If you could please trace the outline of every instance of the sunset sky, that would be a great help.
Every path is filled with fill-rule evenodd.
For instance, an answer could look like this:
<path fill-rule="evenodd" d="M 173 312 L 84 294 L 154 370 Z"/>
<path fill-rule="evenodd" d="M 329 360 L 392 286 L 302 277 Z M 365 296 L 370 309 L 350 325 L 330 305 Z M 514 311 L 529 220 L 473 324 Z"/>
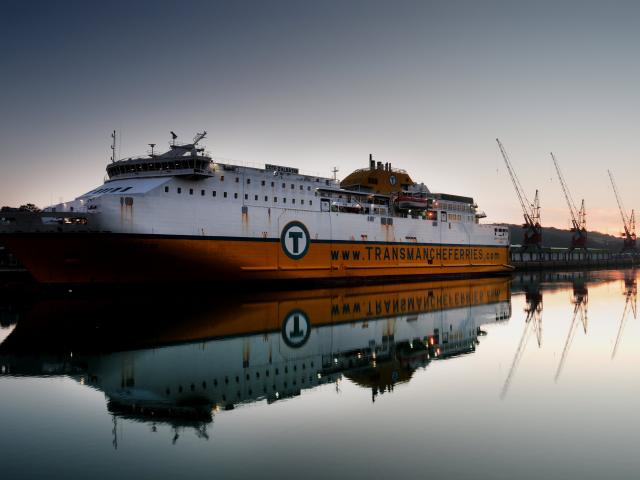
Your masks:
<path fill-rule="evenodd" d="M 473 196 L 492 222 L 520 222 L 521 211 L 494 138 L 502 139 L 529 197 L 540 188 L 545 226 L 568 227 L 568 213 L 549 153 L 556 154 L 576 202 L 585 197 L 589 229 L 617 234 L 620 229 L 619 215 L 606 170 L 612 169 L 628 209 L 638 206 L 640 85 L 640 2 L 345 1 L 136 1 L 116 2 L 0 0 L 0 89 L 2 96 L 0 123 L 0 206 L 33 202 L 40 206 L 77 196 L 101 184 L 110 153 L 110 131 L 119 131 L 121 157 L 145 153 L 148 143 L 167 144 L 171 129 L 187 142 L 198 131 L 209 131 L 205 145 L 215 156 L 238 161 L 287 165 L 329 176 L 336 165 L 339 177 L 367 165 L 368 155 L 408 171 L 415 181 L 423 181 L 434 191 Z"/>

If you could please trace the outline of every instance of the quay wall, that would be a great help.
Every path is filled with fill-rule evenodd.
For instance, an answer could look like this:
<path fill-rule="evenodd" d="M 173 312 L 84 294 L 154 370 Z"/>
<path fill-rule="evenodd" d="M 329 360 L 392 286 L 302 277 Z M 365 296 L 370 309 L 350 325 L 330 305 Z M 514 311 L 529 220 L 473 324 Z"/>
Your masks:
<path fill-rule="evenodd" d="M 640 254 L 620 253 L 602 249 L 573 250 L 558 248 L 524 249 L 520 246 L 512 246 L 509 255 L 510 264 L 520 271 L 533 270 L 565 269 L 630 267 L 640 265 Z M 0 272 L 22 272 L 26 271 L 13 255 L 0 245 Z"/>
<path fill-rule="evenodd" d="M 632 267 L 640 264 L 640 255 L 633 253 L 622 253 L 601 249 L 578 249 L 574 250 L 557 248 L 525 249 L 519 246 L 512 246 L 510 250 L 510 264 L 518 270 L 531 270 L 595 268 Z"/>

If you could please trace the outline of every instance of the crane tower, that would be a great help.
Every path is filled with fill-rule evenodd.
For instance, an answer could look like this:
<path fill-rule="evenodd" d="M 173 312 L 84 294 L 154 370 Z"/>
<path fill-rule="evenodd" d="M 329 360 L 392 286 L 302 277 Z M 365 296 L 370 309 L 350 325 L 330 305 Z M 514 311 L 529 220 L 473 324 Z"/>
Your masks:
<path fill-rule="evenodd" d="M 536 190 L 533 203 L 529 201 L 512 165 L 509 157 L 504 147 L 498 138 L 496 140 L 508 171 L 522 210 L 525 222 L 522 226 L 524 230 L 524 236 L 523 247 L 526 249 L 532 247 L 540 250 L 542 242 L 542 229 L 540 221 L 540 207 L 538 190 Z"/>
<path fill-rule="evenodd" d="M 636 251 L 635 211 L 632 208 L 630 216 L 628 216 L 625 208 L 617 188 L 613 175 L 609 169 L 608 172 L 619 209 L 623 223 L 624 232 L 622 232 L 623 242 L 623 252 L 632 251 Z"/>
<path fill-rule="evenodd" d="M 569 209 L 572 223 L 571 231 L 572 233 L 570 249 L 581 248 L 586 249 L 587 236 L 586 223 L 586 213 L 584 199 L 582 200 L 580 210 L 577 209 L 555 156 L 551 152 L 551 156 Z"/>

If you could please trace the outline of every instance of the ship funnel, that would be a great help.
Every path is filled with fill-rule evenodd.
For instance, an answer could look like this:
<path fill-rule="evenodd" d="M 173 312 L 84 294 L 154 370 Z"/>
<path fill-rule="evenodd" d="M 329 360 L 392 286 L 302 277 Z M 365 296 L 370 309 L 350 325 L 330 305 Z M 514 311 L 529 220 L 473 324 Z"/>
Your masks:
<path fill-rule="evenodd" d="M 369 156 L 369 160 L 370 168 L 371 170 L 375 170 L 375 160 L 374 162 L 373 157 L 371 153 Z"/>

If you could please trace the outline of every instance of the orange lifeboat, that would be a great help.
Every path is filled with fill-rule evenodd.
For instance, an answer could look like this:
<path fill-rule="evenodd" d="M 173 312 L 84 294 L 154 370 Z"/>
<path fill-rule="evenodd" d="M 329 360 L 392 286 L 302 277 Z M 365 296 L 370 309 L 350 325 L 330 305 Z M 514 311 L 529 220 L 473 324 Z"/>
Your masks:
<path fill-rule="evenodd" d="M 407 192 L 403 192 L 397 196 L 394 201 L 395 204 L 398 209 L 415 209 L 422 210 L 427 209 L 429 201 L 426 192 L 419 192 L 413 193 Z"/>

